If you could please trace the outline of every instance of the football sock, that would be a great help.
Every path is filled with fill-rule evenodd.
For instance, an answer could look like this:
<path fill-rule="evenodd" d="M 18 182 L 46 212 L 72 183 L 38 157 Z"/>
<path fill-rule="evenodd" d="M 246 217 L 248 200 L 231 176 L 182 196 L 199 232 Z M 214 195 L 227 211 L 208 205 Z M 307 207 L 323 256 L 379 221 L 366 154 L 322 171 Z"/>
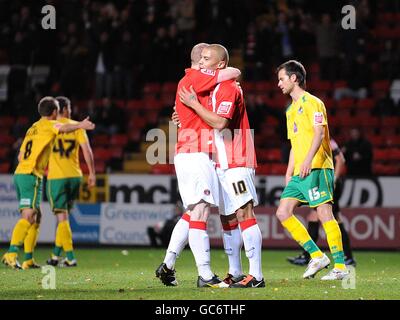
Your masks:
<path fill-rule="evenodd" d="M 189 245 L 194 256 L 199 275 L 205 280 L 210 280 L 215 274 L 211 271 L 210 262 L 210 246 L 209 237 L 206 231 L 206 222 L 198 221 L 190 221 L 189 226 Z"/>
<path fill-rule="evenodd" d="M 287 230 L 291 234 L 292 238 L 296 241 L 302 246 L 304 250 L 308 252 L 312 258 L 322 257 L 323 254 L 316 244 L 311 238 L 307 231 L 301 222 L 293 215 L 281 223 Z"/>
<path fill-rule="evenodd" d="M 351 249 L 350 240 L 346 229 L 345 228 L 343 223 L 341 222 L 338 223 L 342 236 L 342 241 L 344 254 L 347 259 L 353 259 L 352 251 Z"/>
<path fill-rule="evenodd" d="M 327 237 L 327 241 L 334 261 L 334 268 L 341 269 L 346 269 L 344 262 L 344 256 L 342 242 L 342 237 L 339 226 L 336 220 L 331 220 L 324 223 L 323 226 Z"/>
<path fill-rule="evenodd" d="M 28 232 L 25 238 L 24 243 L 25 261 L 29 260 L 33 258 L 33 252 L 36 245 L 39 234 L 39 224 L 37 223 L 33 223 L 28 230 Z"/>
<path fill-rule="evenodd" d="M 182 217 L 176 224 L 171 235 L 171 236 L 165 257 L 163 262 L 165 263 L 168 269 L 173 269 L 177 258 L 182 251 L 186 245 L 188 241 L 189 227 L 190 217 L 188 214 L 184 213 Z"/>
<path fill-rule="evenodd" d="M 243 274 L 241 262 L 241 255 L 242 237 L 241 232 L 238 226 L 238 223 L 233 224 L 222 224 L 223 230 L 222 229 L 223 238 L 223 242 L 226 255 L 227 253 L 229 264 L 229 269 L 228 273 L 236 277 Z"/>
<path fill-rule="evenodd" d="M 259 227 L 255 218 L 251 218 L 244 221 L 240 222 L 240 226 L 246 255 L 249 260 L 249 274 L 256 278 L 259 281 L 263 279 L 262 269 L 261 264 L 261 256 L 262 236 Z"/>
<path fill-rule="evenodd" d="M 66 220 L 61 222 L 60 221 L 59 225 L 61 236 L 61 240 L 63 248 L 67 256 L 67 259 L 71 261 L 72 260 L 74 259 L 73 246 L 72 235 L 72 231 L 68 220 Z"/>
<path fill-rule="evenodd" d="M 56 233 L 55 241 L 55 245 L 53 251 L 53 255 L 57 257 L 61 256 L 62 248 L 62 238 L 61 233 L 62 231 L 60 227 L 60 223 L 58 223 Z"/>
<path fill-rule="evenodd" d="M 14 253 L 18 252 L 19 248 L 23 243 L 26 236 L 31 225 L 26 219 L 20 218 L 22 219 L 19 219 L 13 230 L 10 245 L 8 252 L 14 252 Z"/>

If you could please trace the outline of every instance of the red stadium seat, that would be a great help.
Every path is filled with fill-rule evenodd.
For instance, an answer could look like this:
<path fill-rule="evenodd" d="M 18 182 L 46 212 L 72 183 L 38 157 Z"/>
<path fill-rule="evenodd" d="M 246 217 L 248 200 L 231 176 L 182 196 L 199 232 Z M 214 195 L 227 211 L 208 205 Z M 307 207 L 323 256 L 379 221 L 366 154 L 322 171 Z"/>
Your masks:
<path fill-rule="evenodd" d="M 91 142 L 92 142 L 93 146 L 98 147 L 102 146 L 106 146 L 108 145 L 110 141 L 110 137 L 108 135 L 104 134 L 97 134 L 99 135 L 94 135 Z"/>
<path fill-rule="evenodd" d="M 105 162 L 101 162 L 97 161 L 95 164 L 95 169 L 97 174 L 101 174 L 106 172 L 105 171 L 106 167 Z"/>
<path fill-rule="evenodd" d="M 175 95 L 178 83 L 174 82 L 167 82 L 162 85 L 161 90 L 162 93 L 173 93 L 171 94 Z"/>
<path fill-rule="evenodd" d="M 156 174 L 175 174 L 175 172 L 174 165 L 168 164 L 155 164 L 157 165 L 153 165 L 151 169 L 151 173 Z"/>
<path fill-rule="evenodd" d="M 9 173 L 11 168 L 10 163 L 4 162 L 6 163 L 0 163 L 0 173 Z"/>
<path fill-rule="evenodd" d="M 128 137 L 124 134 L 116 134 L 112 136 L 110 142 L 112 146 L 122 147 L 126 145 L 128 141 Z"/>
<path fill-rule="evenodd" d="M 382 136 L 383 143 L 387 146 L 390 147 L 400 147 L 400 135 L 385 135 L 387 136 Z"/>
<path fill-rule="evenodd" d="M 356 104 L 354 99 L 350 98 L 345 98 L 340 100 L 339 100 L 336 105 L 337 105 L 338 109 L 346 109 L 353 108 L 355 105 Z"/>
<path fill-rule="evenodd" d="M 287 168 L 287 164 L 273 163 L 271 165 L 271 169 L 270 174 L 275 175 L 284 175 L 286 172 Z"/>
<path fill-rule="evenodd" d="M 256 169 L 256 174 L 259 175 L 269 175 L 271 172 L 271 164 L 259 164 L 257 168 Z"/>
<path fill-rule="evenodd" d="M 390 85 L 390 81 L 388 80 L 377 80 L 372 83 L 372 88 L 374 92 L 383 92 L 387 93 L 389 91 Z"/>
<path fill-rule="evenodd" d="M 16 119 L 14 117 L 8 116 L 3 116 L 1 117 L 0 118 L 0 127 L 5 128 L 11 128 L 15 123 Z"/>
<path fill-rule="evenodd" d="M 110 160 L 113 156 L 112 150 L 108 148 L 94 148 L 93 151 L 93 155 L 94 153 L 95 160 L 105 161 Z"/>
<path fill-rule="evenodd" d="M 343 80 L 340 80 L 333 82 L 333 89 L 340 88 L 344 88 L 348 87 L 347 81 Z"/>
<path fill-rule="evenodd" d="M 257 81 L 259 82 L 255 82 L 255 91 L 259 93 L 266 93 L 272 90 L 274 85 L 270 82 L 266 81 Z"/>
<path fill-rule="evenodd" d="M 400 126 L 400 117 L 392 116 L 381 117 L 381 124 L 382 128 L 392 127 L 393 128 L 399 128 Z"/>
<path fill-rule="evenodd" d="M 11 146 L 15 141 L 16 140 L 14 136 L 6 134 L 0 133 L 0 145 L 9 146 Z"/>
<path fill-rule="evenodd" d="M 374 163 L 373 166 L 373 173 L 374 175 L 383 176 L 389 176 L 398 175 L 400 174 L 400 170 L 399 165 L 394 165 L 378 163 Z"/>
<path fill-rule="evenodd" d="M 143 88 L 143 93 L 148 94 L 156 94 L 160 93 L 161 89 L 161 84 L 159 83 L 146 83 Z"/>
<path fill-rule="evenodd" d="M 389 159 L 394 160 L 400 165 L 400 148 L 393 148 L 389 150 Z"/>
<path fill-rule="evenodd" d="M 374 148 L 373 151 L 373 157 L 375 161 L 384 161 L 388 160 L 389 154 L 389 150 L 384 148 Z"/>
<path fill-rule="evenodd" d="M 138 110 L 144 108 L 144 101 L 142 100 L 138 100 L 132 99 L 127 101 L 126 108 L 129 109 Z"/>
<path fill-rule="evenodd" d="M 365 99 L 361 99 L 357 101 L 356 106 L 358 108 L 367 109 L 369 110 L 374 108 L 376 103 L 374 99 L 372 98 L 367 98 Z"/>
<path fill-rule="evenodd" d="M 368 135 L 367 139 L 370 141 L 374 148 L 379 147 L 380 147 L 384 145 L 385 144 L 385 140 L 383 136 L 381 135 Z"/>
<path fill-rule="evenodd" d="M 0 159 L 3 160 L 7 158 L 9 154 L 9 151 L 10 149 L 6 147 L 1 147 L 0 150 Z"/>

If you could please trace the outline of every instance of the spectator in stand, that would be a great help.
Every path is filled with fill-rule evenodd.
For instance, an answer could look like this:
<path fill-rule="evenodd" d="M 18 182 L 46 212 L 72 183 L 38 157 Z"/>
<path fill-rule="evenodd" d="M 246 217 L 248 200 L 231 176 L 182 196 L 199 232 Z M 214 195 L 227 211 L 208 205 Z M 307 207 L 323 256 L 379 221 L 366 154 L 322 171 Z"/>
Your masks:
<path fill-rule="evenodd" d="M 333 81 L 336 79 L 337 63 L 337 36 L 338 30 L 336 24 L 332 22 L 331 17 L 328 13 L 324 13 L 321 18 L 321 23 L 317 25 L 315 30 L 316 34 L 316 39 L 317 49 L 319 57 L 320 67 L 320 75 L 322 80 L 326 80 Z"/>
<path fill-rule="evenodd" d="M 363 135 L 358 128 L 354 128 L 350 130 L 350 140 L 345 143 L 342 150 L 346 159 L 347 167 L 347 172 L 348 176 L 368 176 L 372 174 L 372 162 L 373 158 L 372 145 Z"/>

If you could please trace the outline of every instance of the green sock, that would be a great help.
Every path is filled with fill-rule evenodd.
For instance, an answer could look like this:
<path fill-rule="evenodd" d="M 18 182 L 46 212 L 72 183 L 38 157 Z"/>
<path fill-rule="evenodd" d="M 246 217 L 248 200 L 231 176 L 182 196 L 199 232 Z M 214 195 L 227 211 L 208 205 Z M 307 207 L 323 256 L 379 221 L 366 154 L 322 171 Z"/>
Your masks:
<path fill-rule="evenodd" d="M 25 252 L 25 256 L 24 261 L 31 260 L 33 257 L 33 253 L 31 252 L 27 253 L 29 252 Z"/>
<path fill-rule="evenodd" d="M 61 256 L 62 248 L 63 247 L 55 246 L 53 250 L 53 254 L 58 257 Z"/>
<path fill-rule="evenodd" d="M 19 247 L 14 245 L 10 245 L 8 252 L 13 253 L 18 253 L 19 249 Z"/>
<path fill-rule="evenodd" d="M 70 251 L 66 252 L 67 259 L 70 261 L 74 260 L 75 258 L 74 253 L 73 251 Z"/>

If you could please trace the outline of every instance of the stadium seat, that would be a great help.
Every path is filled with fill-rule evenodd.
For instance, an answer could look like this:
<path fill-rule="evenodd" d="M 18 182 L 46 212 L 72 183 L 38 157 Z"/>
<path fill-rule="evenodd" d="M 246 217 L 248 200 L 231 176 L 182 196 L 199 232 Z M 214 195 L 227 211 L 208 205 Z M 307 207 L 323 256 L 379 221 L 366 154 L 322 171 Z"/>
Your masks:
<path fill-rule="evenodd" d="M 3 160 L 7 158 L 9 154 L 9 152 L 10 152 L 8 147 L 0 147 L 0 159 Z"/>
<path fill-rule="evenodd" d="M 95 166 L 96 174 L 100 174 L 105 173 L 106 169 L 106 165 L 105 162 L 101 161 L 97 161 L 95 164 Z"/>
<path fill-rule="evenodd" d="M 164 93 L 173 93 L 171 94 L 175 95 L 178 83 L 174 82 L 166 82 L 162 85 L 161 90 L 161 92 Z"/>
<path fill-rule="evenodd" d="M 93 151 L 95 158 L 95 160 L 107 161 L 111 159 L 113 157 L 112 150 L 109 148 L 94 148 Z"/>
<path fill-rule="evenodd" d="M 0 145 L 9 146 L 11 146 L 15 141 L 15 137 L 11 135 L 2 133 L 0 133 Z"/>
<path fill-rule="evenodd" d="M 384 161 L 388 160 L 389 154 L 389 150 L 384 148 L 373 148 L 373 157 L 375 161 Z"/>
<path fill-rule="evenodd" d="M 383 92 L 385 93 L 389 92 L 390 85 L 390 81 L 388 80 L 377 80 L 372 83 L 372 90 L 374 93 Z"/>
<path fill-rule="evenodd" d="M 146 94 L 159 94 L 161 91 L 161 84 L 159 83 L 146 83 L 143 88 L 143 93 Z"/>
<path fill-rule="evenodd" d="M 14 117 L 10 116 L 1 116 L 0 119 L 0 127 L 3 128 L 11 128 L 15 123 L 16 119 Z"/>
<path fill-rule="evenodd" d="M 100 147 L 109 145 L 110 141 L 110 137 L 108 135 L 104 134 L 97 134 L 99 135 L 94 135 L 91 139 L 91 141 L 94 147 Z"/>
<path fill-rule="evenodd" d="M 381 118 L 381 124 L 382 128 L 392 127 L 393 128 L 399 128 L 400 126 L 400 117 L 398 116 L 387 116 Z"/>
<path fill-rule="evenodd" d="M 281 162 L 282 157 L 281 152 L 281 150 L 277 148 L 272 148 L 270 149 L 266 149 L 262 151 L 262 157 L 264 161 L 273 162 Z M 257 156 L 259 155 L 259 151 L 257 149 Z"/>
<path fill-rule="evenodd" d="M 353 108 L 356 104 L 354 99 L 350 98 L 345 98 L 338 101 L 337 101 L 336 105 L 338 109 L 348 109 Z"/>
<path fill-rule="evenodd" d="M 272 90 L 274 85 L 270 82 L 266 81 L 257 81 L 259 82 L 255 82 L 255 91 L 258 93 L 267 93 Z"/>
<path fill-rule="evenodd" d="M 132 100 L 128 100 L 125 106 L 126 109 L 131 110 L 139 110 L 143 108 L 144 108 L 144 102 L 143 100 L 131 99 Z"/>
<path fill-rule="evenodd" d="M 151 173 L 154 174 L 175 174 L 175 170 L 174 165 L 168 164 L 156 164 L 151 167 Z"/>
<path fill-rule="evenodd" d="M 399 175 L 400 173 L 400 169 L 398 165 L 385 164 L 379 163 L 374 163 L 373 166 L 373 174 L 379 176 L 392 176 Z"/>
<path fill-rule="evenodd" d="M 11 168 L 10 163 L 4 162 L 5 163 L 0 163 L 0 173 L 9 173 Z"/>
<path fill-rule="evenodd" d="M 343 80 L 338 80 L 334 82 L 333 83 L 333 89 L 341 88 L 345 88 L 348 87 L 347 81 Z"/>
<path fill-rule="evenodd" d="M 385 139 L 382 135 L 378 135 L 372 134 L 373 135 L 368 135 L 367 139 L 370 141 L 374 148 L 379 147 L 380 147 L 384 145 L 385 143 Z"/>
<path fill-rule="evenodd" d="M 122 147 L 126 145 L 128 141 L 128 137 L 124 134 L 114 134 L 116 135 L 112 135 L 111 138 L 110 142 L 112 146 Z"/>
<path fill-rule="evenodd" d="M 361 99 L 356 102 L 356 107 L 362 109 L 366 109 L 370 110 L 374 108 L 376 103 L 374 99 L 372 98 L 364 98 L 366 99 Z"/>
<path fill-rule="evenodd" d="M 400 148 L 392 148 L 390 149 L 389 150 L 389 159 L 391 160 L 395 160 L 400 166 Z"/>
<path fill-rule="evenodd" d="M 256 174 L 259 175 L 269 175 L 271 171 L 271 164 L 259 164 L 257 168 L 256 169 Z"/>
<path fill-rule="evenodd" d="M 276 163 L 272 163 L 271 165 L 271 169 L 270 174 L 275 175 L 284 175 L 286 172 L 287 168 L 287 164 Z"/>
<path fill-rule="evenodd" d="M 247 81 L 246 82 L 242 82 L 241 85 L 242 88 L 244 92 L 248 94 L 251 93 L 255 93 L 255 82 L 251 82 Z"/>
<path fill-rule="evenodd" d="M 400 147 L 400 135 L 387 135 L 385 136 L 381 136 L 383 141 L 382 143 L 389 147 Z"/>

